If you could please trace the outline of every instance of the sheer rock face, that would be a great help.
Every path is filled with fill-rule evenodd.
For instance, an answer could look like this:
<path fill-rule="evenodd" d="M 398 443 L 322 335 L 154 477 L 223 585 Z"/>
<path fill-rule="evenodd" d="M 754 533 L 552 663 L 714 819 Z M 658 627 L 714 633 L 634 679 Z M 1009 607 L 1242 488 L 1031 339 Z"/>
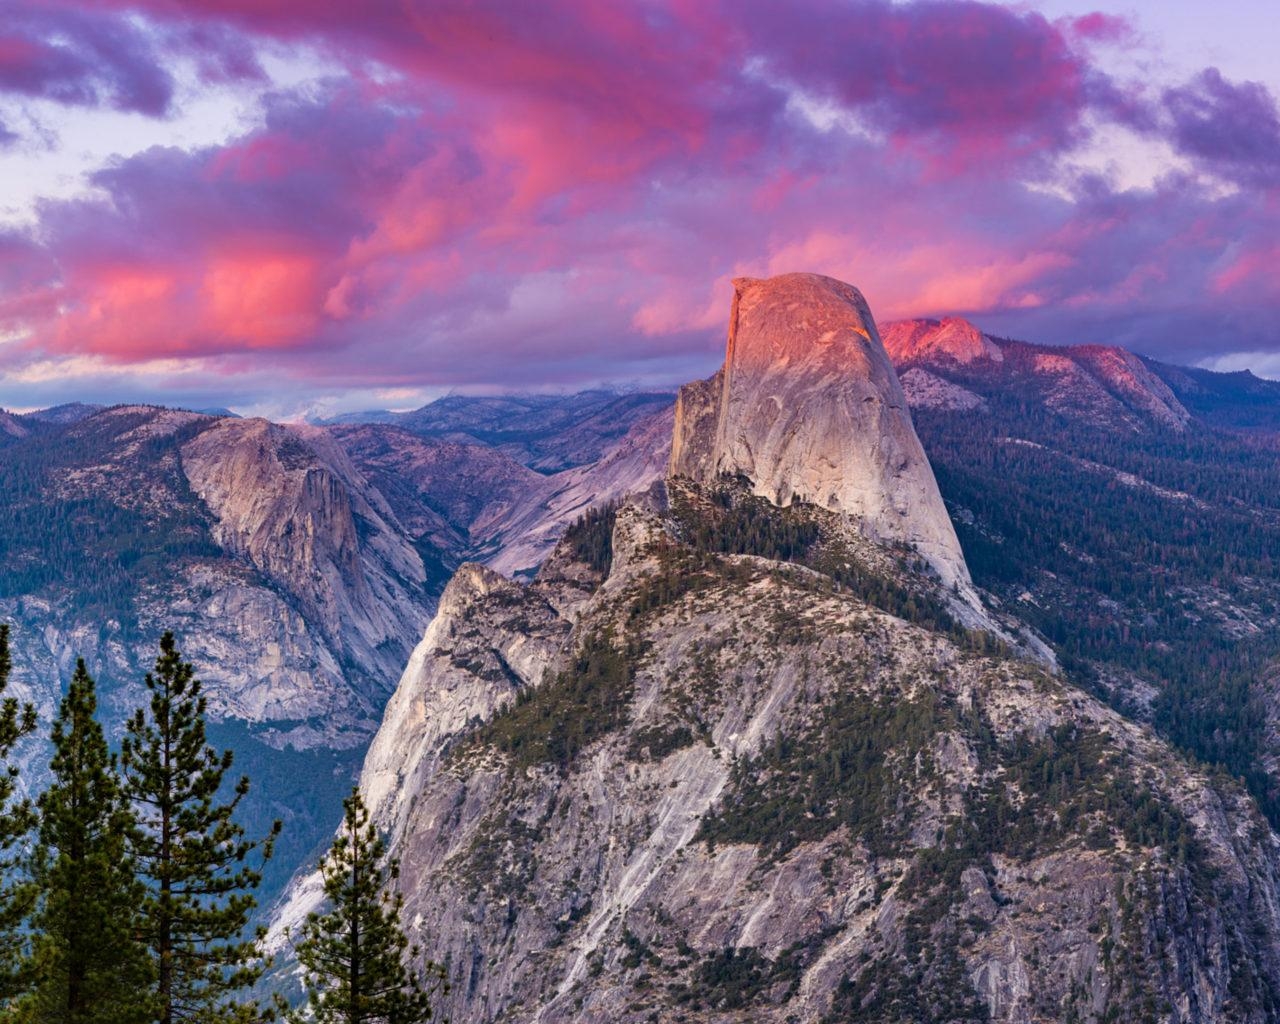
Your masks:
<path fill-rule="evenodd" d="M 789 274 L 765 280 L 736 280 L 725 365 L 715 378 L 684 387 L 679 396 L 670 473 L 706 482 L 723 472 L 749 477 L 756 493 L 784 506 L 797 497 L 856 519 L 876 540 L 913 544 L 948 584 L 969 579 L 961 550 L 926 457 L 914 431 L 904 395 L 865 299 L 854 286 L 813 274 Z"/>
<path fill-rule="evenodd" d="M 315 427 L 283 427 L 260 420 L 226 420 L 204 431 L 182 447 L 182 465 L 192 488 L 214 515 L 213 537 L 224 550 L 246 560 L 291 599 L 340 655 L 376 677 L 394 678 L 408 638 L 419 633 L 426 617 L 418 594 L 426 579 L 421 558 L 400 531 L 383 497 L 366 483 L 328 433 Z"/>
<path fill-rule="evenodd" d="M 535 593 L 476 563 L 463 564 L 442 594 L 436 615 L 410 659 L 367 756 L 362 777 L 363 793 L 377 821 L 394 829 L 409 809 L 399 801 L 403 794 L 420 791 L 426 776 L 436 769 L 449 741 L 477 721 L 488 720 L 521 689 L 536 684 L 569 632 L 569 624 Z"/>

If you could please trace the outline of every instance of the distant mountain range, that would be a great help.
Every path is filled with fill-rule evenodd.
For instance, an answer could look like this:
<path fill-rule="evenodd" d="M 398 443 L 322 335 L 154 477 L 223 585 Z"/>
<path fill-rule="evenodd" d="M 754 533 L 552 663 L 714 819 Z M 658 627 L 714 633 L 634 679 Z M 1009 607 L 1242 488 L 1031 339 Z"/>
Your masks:
<path fill-rule="evenodd" d="M 977 408 L 985 402 L 981 394 L 992 388 L 1073 420 L 1091 420 L 1096 426 L 1138 429 L 1156 424 L 1178 429 L 1194 419 L 1202 426 L 1245 431 L 1280 431 L 1280 382 L 1258 378 L 1248 371 L 1228 373 L 1176 366 L 1145 358 L 1116 347 L 1089 345 L 1066 347 L 1043 346 L 989 336 L 961 318 L 901 321 L 884 325 L 884 343 L 900 373 L 904 388 L 915 406 L 933 408 Z"/>
<path fill-rule="evenodd" d="M 491 447 L 539 473 L 553 473 L 597 461 L 611 450 L 637 422 L 667 407 L 674 399 L 673 393 L 649 392 L 622 393 L 600 390 L 561 395 L 451 396 L 436 400 L 416 410 L 400 413 L 381 411 L 353 413 L 316 421 L 323 425 L 376 424 L 394 425 L 422 438 Z"/>

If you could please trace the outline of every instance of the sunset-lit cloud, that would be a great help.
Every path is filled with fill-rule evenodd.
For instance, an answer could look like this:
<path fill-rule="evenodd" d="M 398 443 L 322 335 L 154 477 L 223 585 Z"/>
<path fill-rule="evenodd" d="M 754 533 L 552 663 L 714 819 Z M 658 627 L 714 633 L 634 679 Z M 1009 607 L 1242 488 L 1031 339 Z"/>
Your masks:
<path fill-rule="evenodd" d="M 123 113 L 172 127 L 206 93 L 247 111 L 239 129 L 191 142 L 129 148 L 88 174 L 79 193 L 50 195 L 0 234 L 0 368 L 12 383 L 65 361 L 88 389 L 117 398 L 132 380 L 149 394 L 221 394 L 250 406 L 273 386 L 304 404 L 313 396 L 433 393 L 434 388 L 576 386 L 603 380 L 671 384 L 710 368 L 721 345 L 731 277 L 802 268 L 857 282 L 881 316 L 963 313 L 998 331 L 1052 342 L 1111 341 L 1188 363 L 1226 352 L 1280 350 L 1274 238 L 1280 236 L 1280 118 L 1270 89 L 1209 66 L 1162 82 L 1132 75 L 1134 54 L 1157 45 L 1149 28 L 1106 12 L 1051 17 L 1021 6 L 934 0 L 771 3 L 473 3 L 116 0 L 92 5 L 25 2 L 0 37 L 0 147 L 28 145 L 29 104 Z"/>

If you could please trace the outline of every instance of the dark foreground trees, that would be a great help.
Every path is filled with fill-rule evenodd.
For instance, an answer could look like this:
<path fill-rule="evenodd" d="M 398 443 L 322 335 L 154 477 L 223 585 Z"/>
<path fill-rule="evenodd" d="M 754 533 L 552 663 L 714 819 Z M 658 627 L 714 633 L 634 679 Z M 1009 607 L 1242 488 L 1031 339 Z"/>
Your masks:
<path fill-rule="evenodd" d="M 14 747 L 37 727 L 34 706 L 9 695 L 0 702 L 0 1004 L 11 999 L 21 991 L 20 967 L 23 961 L 24 934 L 22 924 L 30 908 L 33 891 L 19 873 L 20 843 L 34 825 L 34 816 L 29 801 L 17 799 L 18 773 L 11 760 Z M 11 667 L 8 624 L 0 624 L 0 695 L 7 689 Z"/>
<path fill-rule="evenodd" d="M 260 977 L 266 965 L 259 951 L 261 931 L 247 932 L 261 873 L 251 862 L 268 859 L 280 822 L 264 840 L 249 840 L 233 816 L 250 783 L 242 776 L 226 799 L 222 784 L 234 761 L 231 751 L 218 752 L 206 744 L 206 703 L 191 664 L 183 661 L 171 632 L 160 639 L 161 654 L 145 681 L 151 696 L 148 710 L 139 709 L 127 725 L 122 757 L 125 792 L 137 815 L 133 847 L 146 888 L 141 907 L 141 932 L 155 965 L 155 1019 L 163 1024 L 198 1020 L 202 1024 L 260 1020 L 265 1015 L 254 1002 L 235 997 Z"/>
<path fill-rule="evenodd" d="M 0 704 L 0 819 L 0 981 L 0 1019 L 25 1024 L 113 1024 L 258 1022 L 273 1016 L 241 994 L 264 970 L 257 933 L 248 927 L 260 874 L 250 859 L 268 858 L 278 826 L 262 841 L 248 841 L 234 814 L 249 785 L 247 778 L 223 787 L 233 756 L 210 748 L 205 742 L 205 703 L 191 665 L 183 661 L 171 634 L 165 634 L 154 672 L 145 677 L 152 700 L 128 721 L 121 759 L 112 754 L 99 721 L 94 681 L 80 660 L 52 728 L 51 781 L 34 806 L 16 798 L 16 770 L 10 767 L 15 744 L 35 728 L 35 711 L 10 697 Z M 0 691 L 7 684 L 10 667 L 7 627 L 0 626 Z"/>
<path fill-rule="evenodd" d="M 407 968 L 405 959 L 417 960 L 418 949 L 411 949 L 399 923 L 403 897 L 389 893 L 388 886 L 398 875 L 398 862 L 383 863 L 386 848 L 370 819 L 357 788 L 344 803 L 345 817 L 339 833 L 321 867 L 325 895 L 330 907 L 329 912 L 309 914 L 295 952 L 304 970 L 310 1016 L 305 1018 L 323 1024 L 418 1024 L 432 1017 L 431 997 L 445 990 L 444 969 L 430 962 L 418 973 Z"/>
<path fill-rule="evenodd" d="M 97 714 L 96 683 L 80 660 L 52 727 L 48 785 L 35 804 L 21 797 L 14 760 L 16 746 L 37 728 L 35 709 L 5 692 L 11 670 L 8 627 L 0 625 L 0 993 L 0 1021 L 27 1024 L 253 1024 L 274 1020 L 284 1005 L 262 1006 L 247 993 L 269 965 L 261 953 L 262 930 L 250 927 L 262 862 L 270 856 L 279 823 L 263 839 L 248 839 L 235 817 L 250 780 L 231 780 L 232 753 L 213 749 L 206 741 L 206 703 L 191 665 L 183 660 L 172 634 L 164 634 L 155 668 L 144 680 L 151 699 L 127 721 L 120 757 L 113 754 Z M 356 790 L 346 802 L 344 823 L 322 867 L 330 912 L 309 916 L 297 952 L 307 980 L 309 1008 L 300 1019 L 319 1024 L 418 1024 L 432 1017 L 431 997 L 444 990 L 443 970 L 433 963 L 411 972 L 404 963 L 415 958 L 400 927 L 401 900 L 387 891 L 399 868 L 384 863 L 385 849 Z"/>
<path fill-rule="evenodd" d="M 151 1019 L 150 990 L 152 967 L 139 935 L 143 891 L 129 846 L 134 820 L 100 724 L 96 720 L 95 684 L 81 659 L 53 727 L 52 783 L 39 798 L 39 837 L 31 873 L 39 898 L 32 920 L 32 950 L 28 967 L 30 990 L 21 1003 L 21 1020 L 64 1024 L 144 1024 Z"/>

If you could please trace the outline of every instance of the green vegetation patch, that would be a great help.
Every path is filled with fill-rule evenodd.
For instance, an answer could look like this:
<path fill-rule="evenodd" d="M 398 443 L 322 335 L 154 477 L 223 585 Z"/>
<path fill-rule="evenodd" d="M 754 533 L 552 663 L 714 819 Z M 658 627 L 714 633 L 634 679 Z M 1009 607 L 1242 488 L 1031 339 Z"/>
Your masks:
<path fill-rule="evenodd" d="M 628 751 L 628 758 L 636 761 L 647 760 L 660 761 L 671 754 L 695 744 L 699 737 L 690 726 L 677 722 L 667 722 L 648 726 L 636 731 L 632 738 Z"/>
<path fill-rule="evenodd" d="M 754 947 L 725 948 L 702 955 L 695 963 L 688 983 L 671 983 L 668 990 L 676 1004 L 697 1011 L 707 1008 L 720 1011 L 742 1009 L 762 1001 L 785 1002 L 795 994 L 807 966 L 812 963 L 825 942 L 841 930 L 832 926 L 786 948 L 773 960 Z"/>
<path fill-rule="evenodd" d="M 819 840 L 844 825 L 877 856 L 892 855 L 900 848 L 907 801 L 920 791 L 920 777 L 933 765 L 929 746 L 950 717 L 933 693 L 912 699 L 874 698 L 862 692 L 845 691 L 823 709 L 816 724 L 794 735 L 779 732 L 771 745 L 757 756 L 735 762 L 726 794 L 717 812 L 704 818 L 697 837 L 709 843 L 756 843 L 775 857 L 781 857 L 802 843 Z"/>
<path fill-rule="evenodd" d="M 764 498 L 750 493 L 746 479 L 726 477 L 718 485 L 707 490 L 708 505 L 696 511 L 688 501 L 676 501 L 674 510 L 682 529 L 683 538 L 697 550 L 728 554 L 752 555 L 778 561 L 803 562 L 821 538 L 821 529 L 813 515 L 814 506 L 798 501 L 787 507 L 778 507 Z"/>
<path fill-rule="evenodd" d="M 617 503 L 610 503 L 600 507 L 589 509 L 566 530 L 562 542 L 568 546 L 574 560 L 585 564 L 607 579 L 612 567 L 613 555 L 612 539 L 617 517 Z"/>
<path fill-rule="evenodd" d="M 988 633 L 967 629 L 950 614 L 945 600 L 936 593 L 937 582 L 927 580 L 931 570 L 914 549 L 902 545 L 895 550 L 898 573 L 886 572 L 869 566 L 838 537 L 832 537 L 824 526 L 831 516 L 825 510 L 798 499 L 784 508 L 750 492 L 746 478 L 725 476 L 714 486 L 701 490 L 707 501 L 697 502 L 677 493 L 672 508 L 683 539 L 698 553 L 747 555 L 802 565 L 830 578 L 839 590 L 906 621 L 946 635 L 964 649 L 985 653 L 1007 653 L 1004 644 Z M 915 586 L 908 582 L 914 576 L 919 580 Z"/>
<path fill-rule="evenodd" d="M 1063 666 L 1077 682 L 1129 715 L 1146 713 L 1127 689 L 1102 684 L 1097 667 L 1137 674 L 1158 689 L 1150 714 L 1158 732 L 1183 750 L 1244 780 L 1274 827 L 1280 825 L 1280 782 L 1266 769 L 1267 738 L 1259 682 L 1280 651 L 1275 628 L 1262 628 L 1253 638 L 1220 628 L 1212 607 L 1219 592 L 1264 626 L 1275 624 L 1280 556 L 1280 467 L 1274 437 L 1192 427 L 1183 432 L 1104 429 L 1041 409 L 1033 391 L 1021 396 L 1014 387 L 990 388 L 974 370 L 973 379 L 960 381 L 985 395 L 992 412 L 980 414 L 921 409 L 912 414 L 947 504 L 966 510 L 954 523 L 975 582 L 1014 601 L 1026 589 L 1039 599 L 1017 603 L 1018 612 L 1054 644 Z M 1164 496 L 1116 477 L 1124 472 L 1166 490 Z"/>
<path fill-rule="evenodd" d="M 616 643 L 610 630 L 588 635 L 571 665 L 544 684 L 523 690 L 514 702 L 476 732 L 474 742 L 499 749 L 509 755 L 516 770 L 549 763 L 566 772 L 579 754 L 594 741 L 624 726 L 634 691 L 635 661 L 639 653 L 628 645 Z"/>

